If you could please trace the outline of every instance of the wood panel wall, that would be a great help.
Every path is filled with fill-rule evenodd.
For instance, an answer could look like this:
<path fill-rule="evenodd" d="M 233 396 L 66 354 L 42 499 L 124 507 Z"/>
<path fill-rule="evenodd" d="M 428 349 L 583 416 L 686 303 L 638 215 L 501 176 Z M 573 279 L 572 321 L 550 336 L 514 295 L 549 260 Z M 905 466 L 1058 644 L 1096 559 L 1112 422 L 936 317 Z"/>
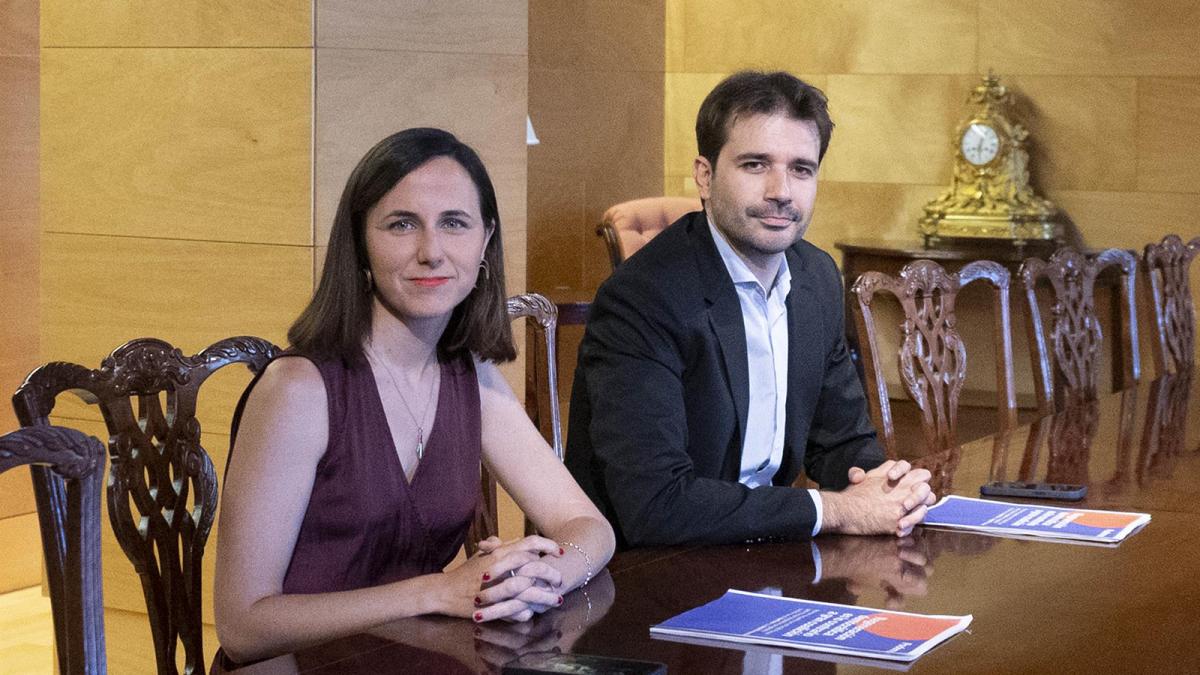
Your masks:
<path fill-rule="evenodd" d="M 607 252 L 594 231 L 604 211 L 616 202 L 661 194 L 664 41 L 664 4 L 662 0 L 530 0 L 529 5 L 529 113 L 541 144 L 529 148 L 529 288 L 564 297 L 589 298 L 610 271 Z M 571 363 L 563 362 L 564 390 L 569 391 Z M 574 351 L 568 342 L 562 352 L 571 360 Z"/>
<path fill-rule="evenodd" d="M 0 0 L 0 111 L 0 252 L 0 304 L 5 318 L 0 323 L 0 392 L 14 391 L 27 372 L 37 364 L 39 307 L 38 278 L 38 213 L 37 209 L 38 137 L 39 10 L 37 0 Z M 8 553 L 0 567 L 0 593 L 37 584 L 41 578 L 40 547 L 29 472 L 18 470 L 0 474 L 0 543 Z M 11 408 L 5 403 L 0 404 L 0 435 L 18 426 Z"/>
<path fill-rule="evenodd" d="M 911 0 L 887 3 L 858 0 L 839 2 L 763 0 L 729 3 L 718 0 L 667 0 L 664 124 L 664 193 L 695 195 L 689 166 L 696 153 L 693 123 L 702 98 L 723 76 L 743 68 L 787 69 L 826 91 L 836 128 L 822 171 L 816 213 L 807 238 L 832 253 L 835 240 L 852 237 L 912 240 L 921 207 L 949 184 L 954 152 L 950 136 L 967 111 L 966 94 L 992 68 L 1015 93 L 1019 111 L 1032 136 L 1031 165 L 1035 185 L 1065 210 L 1087 246 L 1140 248 L 1169 232 L 1200 235 L 1195 215 L 1200 207 L 1200 139 L 1195 122 L 1200 113 L 1200 54 L 1195 48 L 1200 29 L 1200 9 L 1190 0 L 1076 0 L 1050 4 L 1028 0 Z M 1018 347 L 1018 374 L 1030 385 L 1023 339 Z M 990 355 L 970 371 L 988 381 Z"/>
<path fill-rule="evenodd" d="M 313 287 L 312 160 L 312 26 L 309 0 L 278 0 L 268 3 L 187 1 L 138 4 L 42 0 L 40 287 L 42 300 L 40 360 L 68 360 L 95 367 L 109 350 L 134 337 L 158 336 L 191 353 L 227 336 L 251 333 L 282 344 L 287 326 L 307 301 Z M 229 418 L 249 375 L 244 371 L 225 373 L 206 387 L 199 412 L 204 444 L 222 473 L 228 449 Z M 146 610 L 137 578 L 107 527 L 103 555 L 106 606 L 142 615 Z M 148 629 L 134 620 L 118 640 L 109 639 L 110 653 L 137 672 L 153 654 Z M 96 409 L 71 401 L 67 395 L 53 421 L 106 437 Z M 211 587 L 215 531 L 205 564 L 205 585 Z"/>

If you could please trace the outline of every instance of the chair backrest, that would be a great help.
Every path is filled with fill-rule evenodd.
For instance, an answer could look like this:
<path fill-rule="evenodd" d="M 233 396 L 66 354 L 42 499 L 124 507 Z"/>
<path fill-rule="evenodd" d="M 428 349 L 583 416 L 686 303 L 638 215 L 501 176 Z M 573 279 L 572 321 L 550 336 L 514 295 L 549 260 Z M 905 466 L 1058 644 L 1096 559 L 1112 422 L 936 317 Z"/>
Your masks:
<path fill-rule="evenodd" d="M 1049 259 L 1028 258 L 1021 266 L 1020 274 L 1026 297 L 1027 323 L 1039 413 L 1044 415 L 1052 413 L 1068 401 L 1091 400 L 1097 397 L 1101 347 L 1103 334 L 1095 306 L 1095 283 L 1101 271 L 1112 264 L 1120 269 L 1119 294 L 1121 341 L 1115 345 L 1121 369 L 1115 385 L 1118 389 L 1132 386 L 1140 377 L 1137 329 L 1135 288 L 1137 260 L 1131 252 L 1119 249 L 1107 249 L 1095 255 L 1086 255 L 1070 247 L 1058 249 Z M 1044 326 L 1036 288 L 1040 279 L 1048 280 L 1053 291 L 1054 301 L 1049 313 L 1053 321 L 1048 339 Z"/>
<path fill-rule="evenodd" d="M 868 398 L 874 423 L 883 436 L 885 448 L 892 458 L 898 454 L 884 367 L 877 342 L 876 322 L 872 310 L 872 300 L 877 292 L 886 291 L 895 296 L 903 310 L 902 338 L 898 353 L 899 374 L 904 387 L 922 413 L 921 420 L 928 452 L 935 452 L 957 445 L 957 417 L 959 397 L 966 377 L 967 351 L 956 326 L 955 302 L 960 289 L 975 280 L 985 280 L 992 285 L 994 294 L 997 406 L 1000 429 L 1011 428 L 1017 421 L 1013 377 L 1009 296 L 1010 274 L 1001 264 L 990 261 L 973 261 L 956 273 L 948 273 L 938 264 L 929 260 L 919 260 L 906 265 L 896 278 L 880 272 L 864 272 L 851 287 L 859 308 L 855 314 L 859 335 L 867 337 L 862 356 L 869 383 Z"/>
<path fill-rule="evenodd" d="M 107 489 L 108 512 L 115 536 L 140 577 L 160 673 L 177 673 L 175 654 L 179 643 L 183 645 L 185 672 L 204 672 L 201 613 L 201 562 L 217 506 L 218 484 L 211 459 L 200 443 L 201 429 L 195 415 L 199 388 L 210 375 L 226 365 L 243 362 L 256 374 L 280 351 L 273 344 L 252 336 L 225 339 L 190 357 L 164 341 L 151 338 L 133 340 L 112 351 L 97 370 L 59 361 L 35 368 L 12 398 L 21 426 L 47 425 L 58 394 L 71 390 L 86 401 L 98 405 L 109 433 L 110 476 Z M 159 395 L 165 395 L 166 410 Z"/>
<path fill-rule="evenodd" d="M 106 666 L 100 548 L 99 497 L 105 462 L 105 451 L 100 441 L 75 430 L 53 426 L 22 429 L 0 436 L 0 471 L 29 464 L 34 477 L 36 500 L 53 615 L 59 672 L 68 675 L 106 673 Z"/>
<path fill-rule="evenodd" d="M 1178 235 L 1170 234 L 1157 244 L 1147 244 L 1143 255 L 1145 286 L 1149 290 L 1151 310 L 1156 330 L 1152 336 L 1153 354 L 1158 375 L 1188 371 L 1194 366 L 1195 312 L 1190 290 L 1190 264 L 1200 250 L 1200 236 L 1185 244 Z"/>
<path fill-rule="evenodd" d="M 526 342 L 530 347 L 526 353 L 526 410 L 549 443 L 560 462 L 563 458 L 561 419 L 557 385 L 556 329 L 557 323 L 557 307 L 541 294 L 527 293 L 508 298 L 506 304 L 509 320 L 528 318 L 535 331 Z M 496 481 L 486 467 L 481 467 L 481 500 L 465 545 L 469 554 L 474 554 L 476 542 L 498 533 L 498 526 Z M 539 375 L 544 372 L 548 405 L 542 405 L 542 379 Z M 527 534 L 534 532 L 533 524 L 527 518 L 525 528 Z M 539 353 L 544 355 L 544 368 Z"/>
<path fill-rule="evenodd" d="M 604 214 L 601 222 L 596 231 L 605 241 L 613 270 L 665 228 L 684 215 L 702 208 L 700 200 L 695 198 L 679 197 L 651 197 L 624 202 L 610 207 Z"/>

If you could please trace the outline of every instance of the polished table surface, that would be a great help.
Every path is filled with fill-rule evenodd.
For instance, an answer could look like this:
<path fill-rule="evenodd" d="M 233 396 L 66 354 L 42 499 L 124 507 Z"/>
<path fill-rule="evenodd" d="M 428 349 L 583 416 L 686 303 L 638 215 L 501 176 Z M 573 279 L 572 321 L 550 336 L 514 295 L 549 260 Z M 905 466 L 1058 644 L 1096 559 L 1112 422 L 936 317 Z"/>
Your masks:
<path fill-rule="evenodd" d="M 1154 520 L 1117 547 L 1021 540 L 919 527 L 910 538 L 825 536 L 806 542 L 638 550 L 619 554 L 605 572 L 563 606 L 527 624 L 474 626 L 470 621 L 436 618 L 404 620 L 236 672 L 492 672 L 522 652 L 556 650 L 663 661 L 671 673 L 753 673 L 864 672 L 887 668 L 926 673 L 1200 672 L 1200 424 L 1188 422 L 1200 409 L 1187 378 L 1155 380 L 999 436 L 991 437 L 919 460 L 933 471 L 937 493 L 978 496 L 978 485 L 993 479 L 1032 479 L 1087 483 L 1090 489 L 1082 507 L 1150 512 Z M 787 596 L 924 613 L 975 615 L 968 632 L 959 635 L 910 664 L 855 660 L 791 650 L 723 644 L 704 645 L 650 638 L 649 626 L 722 595 L 729 588 L 780 593 Z"/>

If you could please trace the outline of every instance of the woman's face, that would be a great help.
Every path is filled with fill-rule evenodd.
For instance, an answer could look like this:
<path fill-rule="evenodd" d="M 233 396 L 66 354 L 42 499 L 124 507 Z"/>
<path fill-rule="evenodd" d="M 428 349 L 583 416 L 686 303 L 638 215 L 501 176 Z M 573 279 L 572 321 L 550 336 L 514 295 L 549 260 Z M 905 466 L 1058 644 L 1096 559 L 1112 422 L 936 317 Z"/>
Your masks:
<path fill-rule="evenodd" d="M 440 156 L 430 160 L 404 177 L 367 212 L 365 228 L 365 242 L 377 300 L 392 313 L 403 319 L 428 319 L 446 317 L 470 293 L 476 282 L 486 244 L 491 234 L 481 218 L 479 193 L 466 170 L 452 158 Z"/>

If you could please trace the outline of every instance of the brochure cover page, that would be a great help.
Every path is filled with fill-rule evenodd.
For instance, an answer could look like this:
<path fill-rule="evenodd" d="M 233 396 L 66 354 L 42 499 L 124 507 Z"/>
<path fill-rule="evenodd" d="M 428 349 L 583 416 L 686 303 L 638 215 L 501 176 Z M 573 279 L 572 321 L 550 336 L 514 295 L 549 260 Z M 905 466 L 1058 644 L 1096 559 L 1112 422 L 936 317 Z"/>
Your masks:
<path fill-rule="evenodd" d="M 729 590 L 719 599 L 683 613 L 650 628 L 652 634 L 687 636 L 780 646 L 870 658 L 903 661 L 913 661 L 933 647 L 965 629 L 974 617 L 925 615 L 811 601 L 733 590 Z"/>
<path fill-rule="evenodd" d="M 928 510 L 924 525 L 931 526 L 975 530 L 986 532 L 1111 543 L 1120 542 L 1152 518 L 1149 514 L 1034 505 L 963 497 L 951 495 L 944 498 Z"/>

